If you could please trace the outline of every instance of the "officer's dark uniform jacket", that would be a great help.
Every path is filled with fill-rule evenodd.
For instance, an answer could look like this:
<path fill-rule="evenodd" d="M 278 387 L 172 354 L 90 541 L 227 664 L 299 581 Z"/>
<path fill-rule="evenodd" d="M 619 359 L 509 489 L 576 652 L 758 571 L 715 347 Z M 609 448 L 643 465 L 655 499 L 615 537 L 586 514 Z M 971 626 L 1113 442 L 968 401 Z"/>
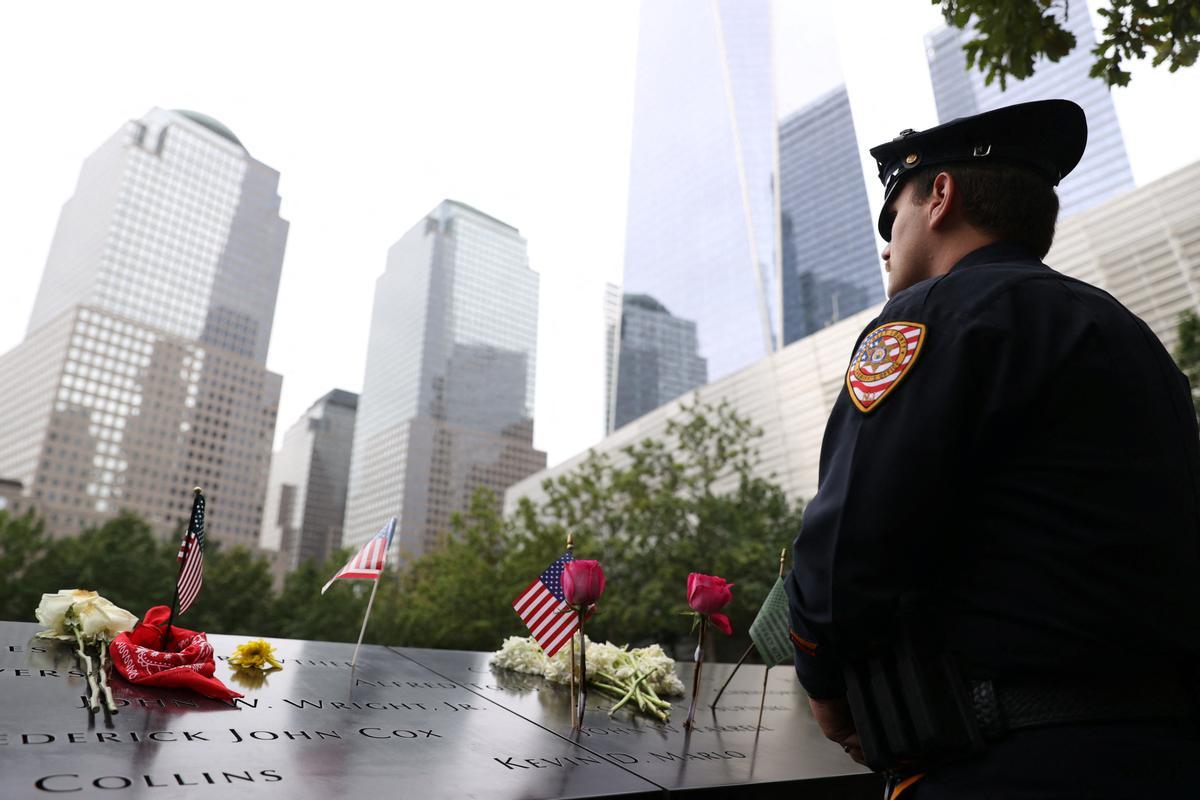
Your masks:
<path fill-rule="evenodd" d="M 1149 327 L 1103 291 L 1055 272 L 1018 246 L 997 243 L 968 254 L 948 273 L 898 292 L 862 335 L 891 320 L 925 325 L 920 351 L 897 385 L 869 411 L 860 411 L 844 385 L 827 426 L 821 456 L 819 490 L 806 509 L 788 582 L 798 677 L 816 699 L 844 694 L 842 668 L 885 644 L 899 597 L 917 588 L 932 598 L 930 623 L 940 626 L 965 675 L 983 679 L 1143 674 L 1197 660 L 1200 624 L 1200 442 L 1187 382 Z"/>

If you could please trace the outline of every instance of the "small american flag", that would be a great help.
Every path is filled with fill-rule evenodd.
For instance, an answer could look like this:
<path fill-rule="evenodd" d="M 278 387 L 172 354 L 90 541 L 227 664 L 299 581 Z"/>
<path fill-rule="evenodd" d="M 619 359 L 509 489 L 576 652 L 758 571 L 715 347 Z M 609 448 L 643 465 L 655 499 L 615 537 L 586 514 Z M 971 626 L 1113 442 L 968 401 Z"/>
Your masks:
<path fill-rule="evenodd" d="M 370 539 L 363 546 L 325 585 L 321 591 L 322 595 L 337 579 L 378 579 L 384 567 L 387 553 L 393 538 L 397 521 L 393 516 L 385 526 Z"/>
<path fill-rule="evenodd" d="M 177 589 L 179 600 L 179 614 L 185 613 L 194 602 L 200 591 L 203 581 L 203 556 L 205 545 L 204 520 L 205 512 L 205 500 L 202 493 L 198 489 L 194 496 L 191 518 L 186 532 L 183 537 L 177 559 L 181 564 L 178 578 Z"/>
<path fill-rule="evenodd" d="M 561 583 L 564 566 L 573 560 L 573 554 L 568 552 L 556 560 L 513 601 L 513 607 L 547 656 L 553 657 L 579 628 L 578 614 L 571 611 L 565 599 Z"/>

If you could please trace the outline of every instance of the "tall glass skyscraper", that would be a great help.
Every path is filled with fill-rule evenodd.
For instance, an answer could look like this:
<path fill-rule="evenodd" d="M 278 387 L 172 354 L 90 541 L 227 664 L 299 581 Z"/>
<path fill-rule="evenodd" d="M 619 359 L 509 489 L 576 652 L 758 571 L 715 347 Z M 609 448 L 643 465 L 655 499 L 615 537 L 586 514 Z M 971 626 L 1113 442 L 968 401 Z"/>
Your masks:
<path fill-rule="evenodd" d="M 948 26 L 934 31 L 926 37 L 927 54 L 939 120 L 943 122 L 1015 103 L 1054 98 L 1070 99 L 1083 107 L 1088 123 L 1088 144 L 1080 163 L 1058 188 L 1061 219 L 1096 206 L 1133 188 L 1134 184 L 1118 120 L 1110 93 L 1103 81 L 1088 76 L 1096 38 L 1085 2 L 1071 3 L 1064 24 L 1076 37 L 1076 47 L 1058 62 L 1038 61 L 1033 76 L 1023 81 L 1008 79 L 1007 90 L 1002 91 L 997 80 L 985 86 L 984 74 L 976 69 L 967 70 L 963 45 L 973 35 L 970 28 L 964 31 Z"/>
<path fill-rule="evenodd" d="M 620 365 L 608 371 L 608 429 L 637 418 L 691 389 L 751 365 L 772 352 L 882 298 L 877 252 L 850 109 L 844 88 L 829 93 L 779 124 L 776 103 L 771 0 L 655 0 L 642 3 L 635 99 L 622 307 L 639 316 L 637 326 L 622 326 L 619 342 L 609 341 Z M 646 371 L 647 346 L 655 353 L 656 370 Z M 643 334 L 650 338 L 634 343 L 630 337 Z M 694 336 L 697 350 L 683 344 Z M 656 326 L 642 325 L 653 315 Z"/>
<path fill-rule="evenodd" d="M 537 333 L 538 275 L 529 268 L 525 241 L 517 229 L 464 204 L 447 199 L 410 230 L 389 251 L 386 271 L 377 281 L 364 381 L 355 430 L 343 543 L 356 546 L 374 534 L 390 516 L 397 516 L 400 558 L 414 557 L 436 546 L 449 527 L 451 513 L 466 510 L 476 487 L 490 487 L 500 497 L 507 486 L 545 466 L 545 454 L 532 448 L 533 405 Z"/>
<path fill-rule="evenodd" d="M 0 358 L 8 390 L 0 393 L 0 477 L 16 480 L 47 519 L 52 534 L 69 534 L 127 507 L 140 513 L 164 536 L 189 515 L 192 486 L 202 485 L 208 496 L 209 529 L 214 539 L 256 545 L 281 380 L 264 368 L 288 226 L 279 214 L 278 172 L 253 158 L 229 128 L 198 112 L 156 110 L 128 123 L 85 161 L 74 196 L 63 206 L 24 343 Z"/>
<path fill-rule="evenodd" d="M 780 126 L 780 163 L 783 323 L 783 344 L 789 344 L 884 299 L 879 256 L 848 94 L 844 86 L 831 91 L 785 119 Z"/>
<path fill-rule="evenodd" d="M 130 122 L 84 162 L 76 192 L 63 208 L 28 328 L 30 333 L 75 303 L 89 303 L 184 338 L 206 342 L 265 363 L 289 223 L 279 217 L 278 172 L 250 157 L 236 136 L 220 122 L 197 112 L 154 109 L 139 120 Z"/>
<path fill-rule="evenodd" d="M 693 323 L 709 381 L 751 364 L 780 346 L 781 320 L 778 203 L 776 195 L 777 117 L 773 102 L 770 0 L 655 0 L 641 5 L 623 289 L 627 294 L 648 296 L 669 310 L 673 318 Z"/>

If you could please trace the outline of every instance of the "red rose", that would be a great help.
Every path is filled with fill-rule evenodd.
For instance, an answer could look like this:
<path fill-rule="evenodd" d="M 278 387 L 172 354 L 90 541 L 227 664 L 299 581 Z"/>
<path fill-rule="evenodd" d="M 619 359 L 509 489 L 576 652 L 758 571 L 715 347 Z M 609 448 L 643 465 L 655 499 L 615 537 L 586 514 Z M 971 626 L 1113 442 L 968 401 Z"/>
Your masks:
<path fill-rule="evenodd" d="M 732 626 L 728 617 L 717 612 L 732 600 L 731 588 L 734 584 L 726 582 L 723 578 L 696 573 L 690 573 L 688 580 L 688 603 L 693 610 L 708 617 L 717 629 L 728 635 L 732 635 Z"/>
<path fill-rule="evenodd" d="M 605 585 L 605 578 L 600 562 L 593 560 L 574 560 L 566 564 L 562 575 L 561 582 L 566 602 L 570 605 L 588 607 L 594 605 L 604 591 Z"/>
<path fill-rule="evenodd" d="M 712 614 L 718 612 L 732 600 L 731 586 L 735 585 L 727 582 L 722 578 L 698 573 L 691 573 L 688 578 L 687 591 L 687 598 L 689 606 L 695 611 L 702 614 Z"/>

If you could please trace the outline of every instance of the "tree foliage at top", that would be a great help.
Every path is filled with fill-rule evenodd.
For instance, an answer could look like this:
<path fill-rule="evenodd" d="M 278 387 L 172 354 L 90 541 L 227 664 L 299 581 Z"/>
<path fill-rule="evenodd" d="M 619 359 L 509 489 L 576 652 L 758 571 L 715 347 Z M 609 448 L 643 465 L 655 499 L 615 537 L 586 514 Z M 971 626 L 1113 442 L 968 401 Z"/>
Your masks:
<path fill-rule="evenodd" d="M 968 65 L 984 72 L 986 84 L 998 79 L 1003 90 L 1007 78 L 1026 79 L 1034 73 L 1039 56 L 1056 63 L 1077 46 L 1076 36 L 1063 25 L 1069 14 L 1088 14 L 1087 4 L 1078 0 L 931 0 L 940 7 L 947 24 L 962 29 L 974 24 L 974 38 L 964 46 Z M 1132 74 L 1122 67 L 1130 60 L 1141 60 L 1150 52 L 1154 67 L 1166 63 L 1170 72 L 1193 65 L 1200 54 L 1200 3 L 1195 0 L 1109 0 L 1108 7 L 1097 10 L 1105 22 L 1092 52 L 1094 61 L 1089 74 L 1111 86 L 1127 86 Z"/>

